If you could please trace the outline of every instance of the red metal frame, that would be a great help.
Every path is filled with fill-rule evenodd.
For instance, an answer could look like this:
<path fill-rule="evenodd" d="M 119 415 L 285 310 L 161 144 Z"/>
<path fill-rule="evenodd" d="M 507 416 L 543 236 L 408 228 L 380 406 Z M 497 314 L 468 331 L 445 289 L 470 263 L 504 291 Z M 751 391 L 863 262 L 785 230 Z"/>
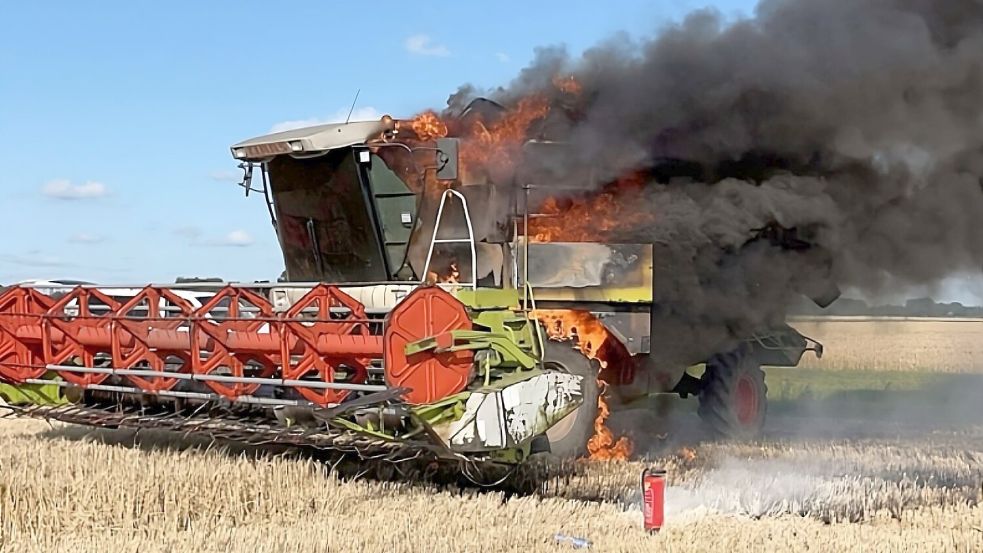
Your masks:
<path fill-rule="evenodd" d="M 448 332 L 473 328 L 466 308 L 448 292 L 436 287 L 418 288 L 402 301 L 385 320 L 385 336 L 371 333 L 383 321 L 367 319 L 363 305 L 334 286 L 317 285 L 285 313 L 275 313 L 268 299 L 244 287 L 226 286 L 198 308 L 169 288 L 147 286 L 123 303 L 93 287 L 76 287 L 56 300 L 28 288 L 13 288 L 0 296 L 0 379 L 16 383 L 42 376 L 50 365 L 66 382 L 85 387 L 102 383 L 115 374 L 149 395 L 174 389 L 186 374 L 188 380 L 199 380 L 213 392 L 229 399 L 255 394 L 263 383 L 250 382 L 250 378 L 273 379 L 311 403 L 323 406 L 342 402 L 351 391 L 311 385 L 317 383 L 365 384 L 371 361 L 382 358 L 388 385 L 411 388 L 404 398 L 411 403 L 427 403 L 464 390 L 473 375 L 473 352 L 426 351 L 407 357 L 405 345 L 429 337 L 449 336 Z M 167 372 L 168 376 L 134 375 L 132 371 Z M 68 366 L 98 370 L 90 372 L 69 370 Z M 229 383 L 228 377 L 247 380 Z"/>
<path fill-rule="evenodd" d="M 111 336 L 121 303 L 96 289 L 77 287 L 56 301 L 41 320 L 43 356 L 47 364 L 62 365 L 77 363 L 84 367 L 95 367 L 95 355 L 111 356 L 112 344 L 104 338 Z M 66 381 L 82 386 L 87 386 L 103 382 L 108 376 L 107 374 L 58 371 L 59 375 Z M 106 308 L 102 314 L 92 313 L 93 299 L 101 302 Z M 65 310 L 74 300 L 77 314 L 69 315 Z"/>
<path fill-rule="evenodd" d="M 40 329 L 43 316 L 55 302 L 49 297 L 29 288 L 14 287 L 0 295 L 0 381 L 17 382 L 42 376 L 46 371 L 43 352 L 39 341 L 33 342 L 26 342 L 18 338 L 17 331 L 22 327 Z"/>
<path fill-rule="evenodd" d="M 332 348 L 324 348 L 318 345 L 334 336 L 358 336 L 371 338 L 363 305 L 334 286 L 319 285 L 306 294 L 286 312 L 286 317 L 282 324 L 281 358 L 283 362 L 282 374 L 285 380 L 300 380 L 314 373 L 324 382 L 335 382 L 336 373 L 347 367 L 347 383 L 364 383 L 368 377 L 367 366 L 372 360 L 368 357 L 358 357 L 342 350 L 341 343 Z M 296 391 L 309 401 L 322 405 L 341 402 L 350 394 L 348 390 L 328 389 L 317 390 L 303 387 L 295 387 Z M 382 356 L 381 344 L 373 344 L 367 354 L 371 357 Z M 328 357 L 320 353 L 325 349 L 332 349 L 340 353 Z M 316 322 L 307 322 L 304 317 L 313 311 Z M 341 308 L 348 313 L 332 312 L 332 308 Z"/>
<path fill-rule="evenodd" d="M 188 373 L 192 372 L 193 363 L 189 347 L 190 335 L 185 347 L 181 347 L 182 340 L 177 340 L 177 344 L 168 345 L 155 337 L 163 334 L 178 333 L 182 326 L 186 327 L 185 333 L 190 331 L 190 320 L 195 309 L 189 302 L 167 289 L 147 286 L 120 308 L 113 328 L 112 351 L 113 367 L 127 369 L 141 367 L 144 363 L 149 370 Z M 127 376 L 128 380 L 141 389 L 153 392 L 172 389 L 180 380 L 174 378 Z M 165 305 L 178 309 L 177 313 L 160 314 Z M 176 367 L 167 365 L 170 359 L 180 359 L 180 366 Z M 133 312 L 145 307 L 148 312 L 142 317 Z"/>
<path fill-rule="evenodd" d="M 275 322 L 272 307 L 265 298 L 245 288 L 226 286 L 196 311 L 194 318 L 196 331 L 191 333 L 190 352 L 209 351 L 209 357 L 203 358 L 199 355 L 192 355 L 192 373 L 200 375 L 208 375 L 220 370 L 234 377 L 248 376 L 270 378 L 275 374 L 278 361 L 275 356 L 277 339 L 271 322 Z M 207 386 L 217 393 L 229 399 L 254 393 L 260 384 L 230 383 L 206 381 Z M 253 308 L 255 315 L 248 317 L 242 316 L 243 308 Z M 246 366 L 259 367 L 258 373 L 254 370 L 247 375 Z M 258 332 L 266 326 L 266 333 Z"/>

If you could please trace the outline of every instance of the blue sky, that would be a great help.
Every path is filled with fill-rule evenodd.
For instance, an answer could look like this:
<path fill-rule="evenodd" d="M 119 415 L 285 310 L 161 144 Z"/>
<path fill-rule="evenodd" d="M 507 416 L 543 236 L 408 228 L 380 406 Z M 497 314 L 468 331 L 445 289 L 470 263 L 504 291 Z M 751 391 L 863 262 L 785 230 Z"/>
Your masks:
<path fill-rule="evenodd" d="M 230 144 L 283 126 L 328 121 L 344 115 L 357 89 L 361 89 L 356 114 L 373 118 L 384 112 L 405 117 L 425 108 L 442 106 L 448 95 L 464 82 L 486 87 L 507 83 L 532 57 L 536 47 L 562 45 L 575 54 L 620 32 L 643 38 L 693 9 L 711 5 L 732 18 L 753 13 L 753 0 L 568 2 L 375 2 L 370 4 L 311 2 L 274 6 L 272 2 L 102 2 L 91 4 L 73 2 L 13 3 L 4 8 L 4 31 L 0 36 L 0 179 L 5 224 L 0 247 L 0 283 L 33 278 L 77 278 L 120 283 L 164 282 L 179 276 L 219 276 L 234 280 L 273 279 L 283 267 L 263 203 L 256 197 L 244 198 L 234 183 L 238 173 L 227 149 Z"/>

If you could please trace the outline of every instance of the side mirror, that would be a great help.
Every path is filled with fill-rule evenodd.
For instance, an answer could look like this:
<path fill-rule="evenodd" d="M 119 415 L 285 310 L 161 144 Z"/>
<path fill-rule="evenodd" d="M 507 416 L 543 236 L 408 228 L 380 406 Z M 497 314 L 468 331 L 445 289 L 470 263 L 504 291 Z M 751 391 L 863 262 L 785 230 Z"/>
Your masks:
<path fill-rule="evenodd" d="M 459 139 L 455 138 L 438 138 L 436 142 L 437 149 L 436 154 L 436 178 L 439 180 L 458 180 L 459 148 Z"/>
<path fill-rule="evenodd" d="M 248 197 L 249 193 L 252 189 L 251 187 L 253 175 L 253 164 L 250 162 L 243 162 L 238 165 L 239 168 L 243 170 L 243 174 L 242 181 L 236 184 L 245 189 L 245 196 Z"/>

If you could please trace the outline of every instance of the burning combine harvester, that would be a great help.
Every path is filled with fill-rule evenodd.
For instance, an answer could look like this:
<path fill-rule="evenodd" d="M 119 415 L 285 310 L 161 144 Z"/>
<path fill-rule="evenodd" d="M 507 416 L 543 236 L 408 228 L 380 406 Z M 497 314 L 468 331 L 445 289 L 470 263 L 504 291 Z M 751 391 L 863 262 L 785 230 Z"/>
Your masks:
<path fill-rule="evenodd" d="M 603 423 L 609 411 L 654 393 L 697 394 L 703 419 L 724 435 L 749 436 L 760 430 L 765 412 L 765 384 L 760 365 L 795 365 L 806 349 L 822 350 L 784 324 L 780 315 L 698 339 L 679 335 L 681 314 L 660 292 L 660 276 L 674 272 L 666 242 L 644 238 L 658 222 L 639 197 L 688 166 L 671 162 L 605 181 L 603 168 L 565 161 L 563 137 L 550 130 L 550 106 L 533 96 L 508 109 L 482 98 L 451 118 L 425 112 L 411 121 L 390 119 L 315 126 L 250 139 L 231 147 L 245 174 L 244 188 L 264 195 L 287 269 L 276 285 L 192 283 L 131 289 L 81 285 L 50 296 L 29 287 L 9 288 L 0 300 L 0 391 L 16 414 L 108 427 L 160 428 L 263 444 L 292 444 L 393 461 L 415 458 L 455 460 L 465 463 L 515 463 L 545 449 L 562 456 L 625 457 L 632 444 L 615 438 Z M 787 229 L 774 224 L 746 236 L 747 246 L 786 252 L 809 251 L 806 229 Z M 701 379 L 685 369 L 705 362 Z M 830 302 L 836 292 L 825 291 L 816 300 Z M 560 80 L 557 87 L 576 87 L 576 82 Z"/>

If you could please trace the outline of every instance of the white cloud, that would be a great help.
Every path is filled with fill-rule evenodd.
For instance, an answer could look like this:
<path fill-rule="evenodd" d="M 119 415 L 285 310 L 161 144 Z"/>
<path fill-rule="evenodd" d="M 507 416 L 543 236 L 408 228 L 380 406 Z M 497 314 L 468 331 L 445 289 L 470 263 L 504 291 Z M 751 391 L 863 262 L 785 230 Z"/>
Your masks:
<path fill-rule="evenodd" d="M 503 52 L 498 52 L 494 55 L 498 60 L 499 61 L 503 63 L 507 63 L 511 60 L 510 59 L 509 55 Z"/>
<path fill-rule="evenodd" d="M 231 170 L 217 170 L 209 173 L 209 178 L 219 182 L 229 182 L 236 183 L 241 182 L 243 173 Z"/>
<path fill-rule="evenodd" d="M 252 245 L 254 242 L 253 238 L 245 230 L 233 230 L 227 234 L 221 239 L 214 242 L 214 245 L 223 246 L 243 247 Z"/>
<path fill-rule="evenodd" d="M 90 181 L 80 184 L 75 184 L 66 179 L 56 179 L 48 182 L 43 185 L 41 191 L 43 195 L 53 198 L 69 200 L 99 198 L 108 195 L 108 189 L 102 182 Z"/>
<path fill-rule="evenodd" d="M 245 247 L 250 246 L 255 242 L 253 238 L 247 231 L 239 229 L 232 230 L 223 236 L 206 236 L 200 228 L 195 226 L 184 226 L 173 230 L 174 234 L 187 240 L 190 246 L 233 247 Z"/>
<path fill-rule="evenodd" d="M 445 57 L 450 55 L 449 49 L 444 45 L 434 42 L 432 38 L 426 34 L 417 34 L 411 36 L 406 39 L 404 45 L 407 51 L 415 55 Z"/>
<path fill-rule="evenodd" d="M 278 123 L 273 125 L 270 130 L 271 133 L 280 132 L 318 125 L 345 122 L 348 117 L 348 112 L 350 108 L 344 108 L 339 110 L 331 116 L 323 118 L 312 117 L 307 119 L 291 120 Z M 352 112 L 350 121 L 360 121 L 375 120 L 382 117 L 381 113 L 373 107 L 367 106 L 365 107 L 358 107 Z"/>
<path fill-rule="evenodd" d="M 104 241 L 104 237 L 97 235 L 84 232 L 81 232 L 74 234 L 68 238 L 69 242 L 77 244 L 96 244 Z"/>

